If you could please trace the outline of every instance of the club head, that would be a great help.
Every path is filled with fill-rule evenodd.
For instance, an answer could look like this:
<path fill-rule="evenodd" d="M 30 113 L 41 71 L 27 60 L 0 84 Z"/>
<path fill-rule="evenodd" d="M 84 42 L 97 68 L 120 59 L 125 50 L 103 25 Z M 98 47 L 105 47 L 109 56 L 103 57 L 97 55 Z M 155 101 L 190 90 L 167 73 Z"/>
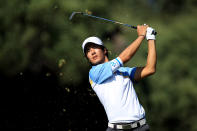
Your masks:
<path fill-rule="evenodd" d="M 71 19 L 73 18 L 75 14 L 84 14 L 81 12 L 74 12 L 70 15 L 69 20 L 73 20 Z"/>

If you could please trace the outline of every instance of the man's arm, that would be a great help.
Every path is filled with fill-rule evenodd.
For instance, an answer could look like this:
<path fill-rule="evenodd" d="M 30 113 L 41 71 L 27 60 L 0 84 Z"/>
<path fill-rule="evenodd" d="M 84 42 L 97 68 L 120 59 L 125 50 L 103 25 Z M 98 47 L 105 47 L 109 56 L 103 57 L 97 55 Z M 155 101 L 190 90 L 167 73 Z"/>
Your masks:
<path fill-rule="evenodd" d="M 148 53 L 146 66 L 142 67 L 137 67 L 134 77 L 134 80 L 138 81 L 141 80 L 141 79 L 153 74 L 156 72 L 156 64 L 157 60 L 156 55 L 156 49 L 155 40 L 148 40 Z"/>
<path fill-rule="evenodd" d="M 140 46 L 145 37 L 146 33 L 146 28 L 147 30 L 148 25 L 144 26 L 137 26 L 137 28 L 138 38 L 133 42 L 124 50 L 123 50 L 119 56 L 120 60 L 121 59 L 123 63 L 125 63 L 131 59 L 136 52 Z"/>

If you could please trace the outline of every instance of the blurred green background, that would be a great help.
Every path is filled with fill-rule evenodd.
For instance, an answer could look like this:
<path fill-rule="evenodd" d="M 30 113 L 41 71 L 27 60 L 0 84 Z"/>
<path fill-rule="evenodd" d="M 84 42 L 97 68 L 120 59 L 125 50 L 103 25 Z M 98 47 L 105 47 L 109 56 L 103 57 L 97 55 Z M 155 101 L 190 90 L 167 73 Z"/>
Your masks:
<path fill-rule="evenodd" d="M 117 57 L 121 51 L 131 43 L 137 36 L 136 30 L 80 15 L 76 15 L 71 22 L 69 17 L 73 11 L 89 12 L 94 15 L 114 20 L 133 25 L 146 23 L 156 29 L 158 33 L 157 38 L 157 51 L 158 57 L 157 70 L 156 74 L 143 80 L 135 86 L 139 98 L 146 111 L 147 120 L 150 126 L 153 131 L 197 131 L 197 87 L 197 41 L 196 37 L 197 33 L 197 0 L 191 0 L 96 0 L 11 0 L 13 1 L 0 0 L 0 70 L 1 88 L 5 90 L 10 95 L 2 96 L 5 101 L 1 114 L 8 114 L 3 117 L 4 122 L 0 123 L 0 128 L 17 128 L 21 126 L 26 130 L 36 130 L 41 129 L 50 131 L 97 130 L 105 130 L 107 127 L 107 119 L 103 108 L 91 88 L 88 82 L 88 73 L 90 66 L 85 58 L 81 48 L 81 45 L 84 39 L 90 36 L 97 36 L 101 38 L 110 52 L 110 59 Z M 145 39 L 143 44 L 132 60 L 128 62 L 125 66 L 142 66 L 146 63 L 147 47 Z M 20 95 L 14 92 L 17 87 L 23 87 L 24 94 L 24 98 L 18 101 L 23 102 L 23 110 L 19 109 L 20 105 L 17 100 Z M 19 123 L 17 119 L 23 119 L 23 124 Z M 17 95 L 16 99 L 11 99 L 12 95 Z M 15 87 L 15 90 L 11 90 L 10 87 Z"/>

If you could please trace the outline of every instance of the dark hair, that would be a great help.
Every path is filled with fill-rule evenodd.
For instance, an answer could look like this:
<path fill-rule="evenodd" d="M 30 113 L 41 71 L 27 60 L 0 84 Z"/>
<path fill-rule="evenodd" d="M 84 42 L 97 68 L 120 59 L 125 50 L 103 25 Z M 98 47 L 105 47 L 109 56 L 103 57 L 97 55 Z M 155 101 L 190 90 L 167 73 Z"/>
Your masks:
<path fill-rule="evenodd" d="M 108 58 L 108 50 L 105 46 L 99 45 L 89 42 L 89 44 L 88 42 L 84 48 L 84 52 L 86 59 L 87 57 L 87 50 L 88 48 L 87 47 L 92 44 L 93 44 L 99 48 L 104 51 L 105 49 L 106 51 L 106 55 Z"/>

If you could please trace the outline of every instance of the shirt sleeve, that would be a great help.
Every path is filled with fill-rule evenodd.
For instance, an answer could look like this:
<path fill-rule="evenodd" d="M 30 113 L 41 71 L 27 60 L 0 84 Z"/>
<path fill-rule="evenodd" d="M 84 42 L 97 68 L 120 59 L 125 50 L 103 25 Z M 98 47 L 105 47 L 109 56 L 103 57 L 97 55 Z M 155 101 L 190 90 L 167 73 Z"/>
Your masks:
<path fill-rule="evenodd" d="M 130 68 L 128 67 L 126 68 L 128 70 L 129 76 L 131 80 L 134 80 L 134 76 L 136 71 L 136 67 Z M 128 69 L 127 68 L 128 68 Z"/>
<path fill-rule="evenodd" d="M 95 84 L 100 84 L 102 83 L 113 75 L 113 73 L 117 71 L 119 67 L 123 66 L 123 64 L 120 58 L 118 56 L 117 58 L 105 63 L 97 65 L 98 66 L 93 66 L 89 73 L 89 78 L 91 86 L 93 82 Z"/>
<path fill-rule="evenodd" d="M 132 80 L 134 80 L 134 76 L 136 71 L 136 67 L 128 68 L 130 67 L 122 67 L 118 69 L 117 73 L 123 75 L 123 76 L 127 76 Z"/>

